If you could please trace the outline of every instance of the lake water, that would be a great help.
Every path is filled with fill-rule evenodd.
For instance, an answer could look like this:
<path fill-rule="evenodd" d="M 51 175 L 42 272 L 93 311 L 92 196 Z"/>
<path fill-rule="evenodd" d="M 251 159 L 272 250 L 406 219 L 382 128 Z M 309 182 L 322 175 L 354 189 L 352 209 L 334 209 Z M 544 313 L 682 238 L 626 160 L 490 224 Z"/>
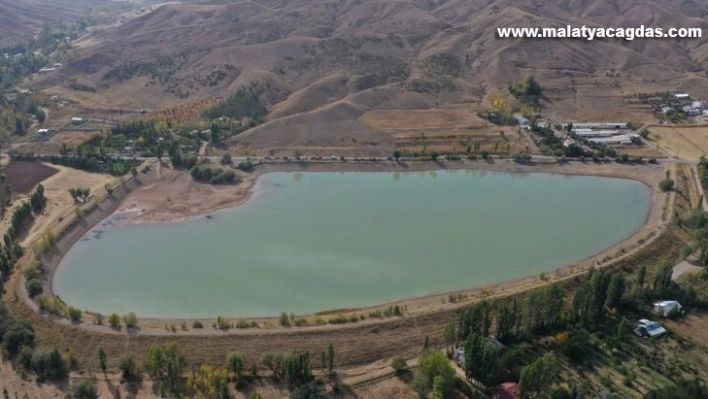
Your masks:
<path fill-rule="evenodd" d="M 68 251 L 54 277 L 54 292 L 71 305 L 105 314 L 134 312 L 143 317 L 239 317 L 274 316 L 284 311 L 302 314 L 333 309 L 365 306 L 466 288 L 534 275 L 576 262 L 609 247 L 636 232 L 644 223 L 650 204 L 650 189 L 638 182 L 618 179 L 538 174 L 510 174 L 479 171 L 459 170 L 453 171 L 357 173 L 349 172 L 267 173 L 257 181 L 257 196 L 242 206 L 184 222 L 168 224 L 98 225 Z"/>

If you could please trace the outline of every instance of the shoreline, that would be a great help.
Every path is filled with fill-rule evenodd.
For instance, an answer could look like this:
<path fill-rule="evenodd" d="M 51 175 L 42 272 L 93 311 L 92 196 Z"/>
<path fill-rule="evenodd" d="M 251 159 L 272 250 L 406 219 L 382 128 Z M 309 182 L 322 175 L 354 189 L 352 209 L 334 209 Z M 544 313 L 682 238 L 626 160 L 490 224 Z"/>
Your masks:
<path fill-rule="evenodd" d="M 599 264 L 598 259 L 620 248 L 624 250 L 638 238 L 656 237 L 657 217 L 662 212 L 656 193 L 661 194 L 652 183 L 658 177 L 663 176 L 664 166 L 632 166 L 613 164 L 584 164 L 580 163 L 520 165 L 509 161 L 499 161 L 490 164 L 483 162 L 454 162 L 450 164 L 423 162 L 402 166 L 398 164 L 363 163 L 302 164 L 298 163 L 272 164 L 261 165 L 252 173 L 247 186 L 248 194 L 225 206 L 220 206 L 197 215 L 176 218 L 163 223 L 183 222 L 215 212 L 240 206 L 257 196 L 259 177 L 266 173 L 277 172 L 348 172 L 409 172 L 439 170 L 486 170 L 491 172 L 549 174 L 577 176 L 592 176 L 632 180 L 641 182 L 647 187 L 650 201 L 650 205 L 643 225 L 634 233 L 613 245 L 597 253 L 568 265 L 544 272 L 545 274 L 558 276 L 567 272 L 572 273 L 574 269 L 585 263 Z M 341 310 L 324 310 L 317 313 L 299 316 L 311 317 L 361 312 L 385 308 L 394 305 L 407 306 L 407 313 L 430 310 L 432 302 L 439 306 L 441 299 L 453 294 L 464 294 L 468 297 L 470 292 L 493 291 L 509 286 L 528 285 L 539 281 L 535 275 L 521 278 L 476 286 L 454 291 L 407 298 L 387 303 Z M 87 217 L 98 219 L 93 223 L 82 225 L 78 232 L 74 227 L 67 234 L 74 240 L 58 243 L 54 255 L 46 262 L 49 289 L 46 293 L 51 295 L 54 275 L 64 256 L 74 244 L 97 225 L 124 209 L 124 203 L 136 200 L 130 197 L 136 194 L 134 190 L 128 190 L 107 209 L 102 209 L 101 205 Z M 216 318 L 180 318 L 140 317 L 141 326 L 157 328 L 164 323 L 197 320 L 211 322 Z M 275 316 L 243 318 L 240 320 L 269 321 L 278 320 Z M 139 216 L 126 222 L 130 224 L 155 222 L 148 220 L 137 220 Z M 36 304 L 32 300 L 30 305 L 36 309 Z M 193 329 L 187 332 L 191 334 L 198 332 Z M 318 328 L 318 326 L 300 327 L 303 328 Z M 87 326 L 93 326 L 87 323 L 81 323 Z M 236 321 L 240 318 L 230 317 Z"/>

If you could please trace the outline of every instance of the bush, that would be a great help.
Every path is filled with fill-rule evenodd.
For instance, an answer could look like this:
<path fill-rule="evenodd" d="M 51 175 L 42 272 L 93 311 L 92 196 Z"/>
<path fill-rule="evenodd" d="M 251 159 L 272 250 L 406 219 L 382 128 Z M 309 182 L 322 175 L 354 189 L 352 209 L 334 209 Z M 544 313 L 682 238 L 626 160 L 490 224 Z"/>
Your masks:
<path fill-rule="evenodd" d="M 85 377 L 81 379 L 71 387 L 71 395 L 72 399 L 98 399 L 98 394 L 96 388 L 91 379 Z"/>
<path fill-rule="evenodd" d="M 199 329 L 203 328 L 203 324 L 198 320 L 197 320 L 192 323 L 192 328 Z"/>
<path fill-rule="evenodd" d="M 132 328 L 137 326 L 138 322 L 137 315 L 133 312 L 131 312 L 123 316 L 123 321 L 127 328 Z"/>
<path fill-rule="evenodd" d="M 664 179 L 659 182 L 659 188 L 660 188 L 662 192 L 667 192 L 673 190 L 675 184 L 674 180 L 667 178 L 668 179 Z"/>
<path fill-rule="evenodd" d="M 109 317 L 108 321 L 110 326 L 115 328 L 116 327 L 120 327 L 121 323 L 120 316 L 115 313 L 112 313 Z"/>
<path fill-rule="evenodd" d="M 70 306 L 67 309 L 67 317 L 73 322 L 77 322 L 81 321 L 82 317 L 82 311 L 76 307 Z"/>
<path fill-rule="evenodd" d="M 392 364 L 393 369 L 395 370 L 396 374 L 400 374 L 404 372 L 407 368 L 407 363 L 405 359 L 401 356 L 398 356 L 393 359 Z"/>
<path fill-rule="evenodd" d="M 47 351 L 35 352 L 31 361 L 31 367 L 40 379 L 59 379 L 65 377 L 67 371 L 66 366 L 58 350 L 54 349 L 55 350 Z"/>
<path fill-rule="evenodd" d="M 118 367 L 121 372 L 124 379 L 128 379 L 133 377 L 137 375 L 137 364 L 133 355 L 128 355 L 123 357 L 119 360 Z"/>
<path fill-rule="evenodd" d="M 104 316 L 102 314 L 98 313 L 94 315 L 94 318 L 95 324 L 99 325 L 103 325 Z"/>
<path fill-rule="evenodd" d="M 38 295 L 42 293 L 43 293 L 43 288 L 42 284 L 37 278 L 27 281 L 26 286 L 27 291 L 30 298 L 34 298 Z"/>
<path fill-rule="evenodd" d="M 281 326 L 290 326 L 290 319 L 287 313 L 283 312 L 282 312 L 280 316 L 279 321 Z"/>
<path fill-rule="evenodd" d="M 14 355 L 18 353 L 23 346 L 33 346 L 35 335 L 32 326 L 24 322 L 14 321 L 7 329 L 3 335 L 2 340 L 3 349 L 11 355 Z"/>

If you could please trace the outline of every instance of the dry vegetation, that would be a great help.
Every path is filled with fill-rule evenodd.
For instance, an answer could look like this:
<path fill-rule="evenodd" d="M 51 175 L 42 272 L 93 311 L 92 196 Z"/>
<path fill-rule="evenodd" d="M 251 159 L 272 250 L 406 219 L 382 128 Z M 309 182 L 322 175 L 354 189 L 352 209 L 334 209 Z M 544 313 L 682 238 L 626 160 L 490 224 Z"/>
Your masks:
<path fill-rule="evenodd" d="M 356 156 L 389 154 L 400 144 L 393 134 L 408 131 L 434 133 L 446 129 L 457 131 L 482 126 L 473 114 L 488 108 L 493 94 L 508 95 L 506 86 L 523 76 L 534 73 L 544 88 L 543 114 L 557 121 L 599 119 L 651 123 L 653 117 L 636 99 L 636 93 L 671 89 L 699 94 L 708 90 L 708 79 L 702 71 L 708 60 L 708 53 L 697 39 L 679 47 L 668 41 L 652 40 L 639 47 L 623 41 L 570 41 L 550 47 L 546 41 L 501 40 L 494 37 L 494 27 L 535 25 L 619 22 L 638 26 L 651 18 L 653 26 L 699 26 L 706 6 L 681 2 L 621 0 L 611 12 L 598 1 L 568 6 L 526 0 L 512 4 L 488 4 L 484 2 L 456 0 L 439 4 L 381 0 L 371 3 L 340 2 L 287 1 L 165 5 L 148 14 L 107 32 L 103 39 L 83 48 L 78 58 L 54 75 L 38 79 L 38 85 L 79 103 L 80 107 L 121 117 L 140 110 L 172 109 L 157 116 L 192 119 L 204 100 L 232 94 L 238 89 L 257 87 L 258 98 L 271 111 L 265 123 L 231 140 L 232 151 L 240 154 L 287 153 L 296 148 L 322 155 L 333 152 Z M 60 83 L 67 77 L 76 77 L 79 83 L 98 89 L 96 93 L 71 90 Z M 439 144 L 441 152 L 454 147 L 454 140 Z M 132 68 L 143 72 L 113 78 Z"/>
<path fill-rule="evenodd" d="M 696 162 L 702 156 L 708 152 L 708 126 L 671 126 L 653 125 L 648 127 L 651 133 L 649 137 L 659 148 L 672 156 L 677 156 L 683 159 Z"/>

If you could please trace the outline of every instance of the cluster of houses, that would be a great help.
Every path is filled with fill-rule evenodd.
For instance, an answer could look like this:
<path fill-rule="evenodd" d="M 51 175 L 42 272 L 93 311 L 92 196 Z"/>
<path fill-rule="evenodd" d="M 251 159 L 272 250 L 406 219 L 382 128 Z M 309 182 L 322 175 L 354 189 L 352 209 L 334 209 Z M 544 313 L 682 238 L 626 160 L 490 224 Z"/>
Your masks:
<path fill-rule="evenodd" d="M 568 125 L 571 135 L 579 139 L 583 139 L 589 142 L 616 145 L 637 143 L 641 141 L 640 137 L 636 132 L 632 131 L 627 123 L 618 122 L 614 123 L 572 123 Z M 567 140 L 564 144 L 568 146 L 575 143 L 571 140 Z"/>
<path fill-rule="evenodd" d="M 62 66 L 62 64 L 60 63 L 55 63 L 51 66 L 48 66 L 44 67 L 39 70 L 39 74 L 45 74 L 54 71 Z"/>
<path fill-rule="evenodd" d="M 684 112 L 688 117 L 694 117 L 702 115 L 704 116 L 708 116 L 708 101 L 695 100 L 687 93 L 677 93 L 672 96 L 673 103 L 672 107 L 668 105 L 661 107 L 661 113 L 665 115 L 668 113 L 679 110 Z"/>

